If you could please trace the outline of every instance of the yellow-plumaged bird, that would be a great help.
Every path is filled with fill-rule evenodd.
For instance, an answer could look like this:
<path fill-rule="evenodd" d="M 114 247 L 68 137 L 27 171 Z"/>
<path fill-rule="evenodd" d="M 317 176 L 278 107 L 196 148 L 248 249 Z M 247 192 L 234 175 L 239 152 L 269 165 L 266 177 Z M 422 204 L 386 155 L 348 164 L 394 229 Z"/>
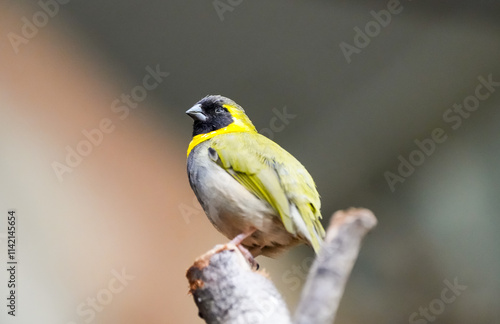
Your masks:
<path fill-rule="evenodd" d="M 230 99 L 220 96 L 207 96 L 185 112 L 194 119 L 193 130 L 193 137 L 188 149 L 187 169 L 190 185 L 211 222 L 222 233 L 228 238 L 233 239 L 238 236 L 242 245 L 248 249 L 254 256 L 263 255 L 272 257 L 299 243 L 310 244 L 317 253 L 325 233 L 320 221 L 320 199 L 313 179 L 301 163 L 294 157 L 273 141 L 258 133 L 242 107 Z"/>

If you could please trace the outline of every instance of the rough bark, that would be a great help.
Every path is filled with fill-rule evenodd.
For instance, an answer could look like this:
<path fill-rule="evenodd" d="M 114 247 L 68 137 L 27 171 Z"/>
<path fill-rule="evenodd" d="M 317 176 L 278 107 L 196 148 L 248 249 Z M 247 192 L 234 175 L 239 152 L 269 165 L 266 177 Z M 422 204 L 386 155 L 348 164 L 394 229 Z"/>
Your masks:
<path fill-rule="evenodd" d="M 290 324 L 291 320 L 289 312 L 281 296 L 263 271 L 253 271 L 248 263 L 236 246 L 229 244 L 224 246 L 218 246 L 198 259 L 192 267 L 188 270 L 187 275 L 190 285 L 190 291 L 198 308 L 200 316 L 209 324 L 216 323 L 226 324 L 241 323 L 263 323 Z"/>

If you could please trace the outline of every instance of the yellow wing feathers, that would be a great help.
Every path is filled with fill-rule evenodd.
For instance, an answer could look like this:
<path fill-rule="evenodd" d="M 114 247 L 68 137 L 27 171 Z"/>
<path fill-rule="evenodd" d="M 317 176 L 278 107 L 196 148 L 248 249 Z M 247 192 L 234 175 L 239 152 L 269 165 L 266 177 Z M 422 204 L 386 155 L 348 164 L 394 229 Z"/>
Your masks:
<path fill-rule="evenodd" d="M 320 241 L 324 236 L 324 230 L 319 220 L 321 216 L 320 211 L 320 199 L 313 180 L 302 164 L 276 143 L 255 132 L 232 133 L 221 134 L 211 139 L 211 147 L 217 154 L 217 163 L 239 182 L 258 197 L 268 202 L 278 213 L 287 231 L 293 234 L 297 234 L 297 227 L 292 216 L 292 203 L 296 207 L 305 224 L 310 237 L 310 242 L 315 251 L 319 251 Z"/>

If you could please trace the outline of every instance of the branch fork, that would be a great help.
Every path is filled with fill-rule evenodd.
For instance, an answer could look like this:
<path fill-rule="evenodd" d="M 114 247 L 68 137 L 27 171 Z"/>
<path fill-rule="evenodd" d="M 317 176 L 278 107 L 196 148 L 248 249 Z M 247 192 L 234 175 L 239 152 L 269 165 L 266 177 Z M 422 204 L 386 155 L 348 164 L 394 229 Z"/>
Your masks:
<path fill-rule="evenodd" d="M 237 246 L 232 243 L 217 246 L 197 259 L 187 272 L 190 291 L 198 308 L 200 317 L 210 324 L 268 323 L 277 324 L 329 324 L 333 323 L 345 286 L 357 257 L 363 237 L 376 226 L 377 220 L 370 210 L 358 208 L 351 208 L 344 211 L 338 211 L 332 217 L 326 234 L 326 238 L 310 270 L 293 320 L 285 303 L 265 271 L 254 271 Z"/>

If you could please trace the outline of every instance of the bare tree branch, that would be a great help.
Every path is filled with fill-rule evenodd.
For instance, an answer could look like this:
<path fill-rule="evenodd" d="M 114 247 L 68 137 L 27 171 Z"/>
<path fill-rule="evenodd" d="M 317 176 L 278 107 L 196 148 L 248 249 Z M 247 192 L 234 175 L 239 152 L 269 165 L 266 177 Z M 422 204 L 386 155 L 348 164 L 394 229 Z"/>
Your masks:
<path fill-rule="evenodd" d="M 377 221 L 372 212 L 366 209 L 356 209 L 352 208 L 345 211 L 339 211 L 334 214 L 329 225 L 325 241 L 309 272 L 308 276 L 294 319 L 294 324 L 329 324 L 333 323 L 345 286 L 358 255 L 362 239 L 368 231 L 376 225 Z"/>
<path fill-rule="evenodd" d="M 237 247 L 231 244 L 217 246 L 196 260 L 187 273 L 191 293 L 199 310 L 199 315 L 208 323 L 236 324 L 255 323 L 292 324 L 289 312 L 281 296 L 263 271 L 254 272 Z M 347 281 L 358 254 L 362 239 L 366 233 L 376 225 L 377 220 L 370 210 L 352 208 L 345 211 L 338 211 L 333 216 L 327 231 L 326 239 L 310 270 L 293 323 L 298 324 L 329 324 L 333 322 Z"/>
<path fill-rule="evenodd" d="M 190 290 L 198 307 L 200 317 L 204 318 L 207 323 L 235 324 L 256 323 L 291 324 L 290 314 L 281 296 L 263 271 L 253 271 L 237 247 L 229 244 L 224 246 L 218 246 L 201 257 L 196 262 L 187 272 L 187 277 L 190 284 Z"/>

